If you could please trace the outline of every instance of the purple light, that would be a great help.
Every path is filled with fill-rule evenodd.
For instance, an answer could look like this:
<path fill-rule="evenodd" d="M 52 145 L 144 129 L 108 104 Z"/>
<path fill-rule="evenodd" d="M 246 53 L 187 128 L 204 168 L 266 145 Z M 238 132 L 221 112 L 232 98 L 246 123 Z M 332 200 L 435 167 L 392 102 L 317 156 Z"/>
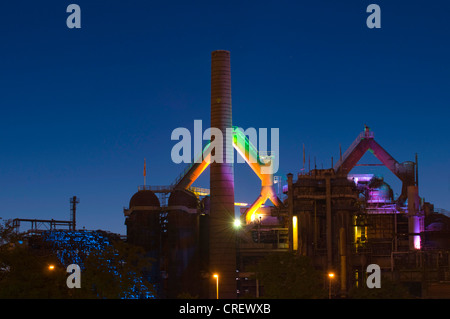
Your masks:
<path fill-rule="evenodd" d="M 414 248 L 418 250 L 422 249 L 421 248 L 421 241 L 420 236 L 416 235 L 415 237 L 414 235 Z"/>
<path fill-rule="evenodd" d="M 413 216 L 415 217 L 410 217 L 414 219 L 413 220 L 414 225 L 413 228 L 414 234 L 420 234 L 421 230 L 421 221 L 419 217 L 417 216 Z M 421 248 L 421 240 L 420 235 L 414 235 L 413 237 L 413 241 L 414 249 L 420 250 Z"/>

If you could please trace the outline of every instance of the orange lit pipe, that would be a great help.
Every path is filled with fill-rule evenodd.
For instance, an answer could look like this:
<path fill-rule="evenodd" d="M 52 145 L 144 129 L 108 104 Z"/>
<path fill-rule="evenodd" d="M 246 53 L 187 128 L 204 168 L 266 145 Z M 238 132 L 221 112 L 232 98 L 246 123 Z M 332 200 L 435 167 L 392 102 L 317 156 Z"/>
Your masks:
<path fill-rule="evenodd" d="M 184 173 L 176 184 L 174 188 L 188 189 L 210 164 L 211 156 L 211 145 L 209 142 L 205 147 L 202 153 L 198 155 L 204 159 L 200 162 L 197 160 L 192 163 L 188 170 Z"/>
<path fill-rule="evenodd" d="M 246 223 L 249 224 L 256 220 L 256 211 L 269 199 L 276 207 L 282 206 L 282 202 L 278 197 L 274 188 L 273 174 L 265 174 L 261 171 L 263 167 L 270 167 L 271 163 L 262 161 L 257 150 L 239 128 L 233 127 L 233 145 L 236 150 L 244 159 L 261 180 L 262 186 L 260 195 L 252 205 L 246 212 Z"/>
<path fill-rule="evenodd" d="M 256 219 L 256 213 L 259 208 L 269 199 L 274 205 L 278 207 L 282 206 L 282 202 L 281 201 L 276 194 L 275 190 L 274 190 L 273 186 L 262 186 L 261 190 L 260 195 L 257 199 L 246 212 L 246 223 L 249 224 L 255 221 Z"/>

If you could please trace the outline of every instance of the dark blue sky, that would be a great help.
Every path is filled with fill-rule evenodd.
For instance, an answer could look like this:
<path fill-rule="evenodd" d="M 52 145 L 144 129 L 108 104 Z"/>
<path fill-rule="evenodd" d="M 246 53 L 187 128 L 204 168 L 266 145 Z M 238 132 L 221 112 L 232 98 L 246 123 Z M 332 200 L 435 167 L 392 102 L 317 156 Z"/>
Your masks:
<path fill-rule="evenodd" d="M 142 182 L 143 159 L 147 158 L 147 185 L 169 185 L 184 168 L 171 162 L 170 152 L 175 142 L 169 138 L 176 127 L 193 128 L 194 119 L 201 119 L 207 129 L 210 119 L 210 53 L 218 49 L 231 50 L 233 123 L 245 128 L 280 128 L 280 169 L 277 175 L 298 172 L 302 165 L 302 145 L 305 144 L 306 157 L 316 158 L 318 167 L 331 167 L 331 156 L 338 160 L 340 143 L 344 152 L 367 123 L 375 133 L 375 139 L 399 162 L 414 160 L 415 152 L 419 155 L 420 195 L 440 208 L 450 209 L 450 148 L 448 123 L 450 102 L 450 3 L 446 1 L 178 1 L 109 1 L 57 0 L 27 1 L 0 3 L 0 218 L 69 219 L 69 198 L 74 195 L 80 197 L 77 225 L 89 229 L 102 229 L 125 234 L 123 208 Z M 259 193 L 260 181 L 245 164 L 236 165 L 236 201 L 252 203 Z M 381 29 L 368 29 L 366 8 L 371 2 L 381 6 Z M 66 7 L 74 2 L 81 7 L 81 29 L 68 29 Z M 400 186 L 394 175 L 384 168 L 378 170 L 399 194 Z M 207 170 L 195 186 L 209 187 Z M 362 162 L 378 162 L 369 153 Z"/>

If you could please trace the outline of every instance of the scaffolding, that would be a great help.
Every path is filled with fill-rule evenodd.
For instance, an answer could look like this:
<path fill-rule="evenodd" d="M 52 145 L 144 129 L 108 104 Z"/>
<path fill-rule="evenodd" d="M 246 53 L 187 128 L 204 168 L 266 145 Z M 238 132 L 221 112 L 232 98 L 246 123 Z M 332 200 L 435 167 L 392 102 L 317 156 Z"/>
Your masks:
<path fill-rule="evenodd" d="M 18 234 L 20 232 L 20 228 L 21 222 L 27 222 L 31 223 L 31 226 L 26 233 L 38 233 L 49 230 L 53 230 L 60 229 L 59 227 L 67 227 L 70 231 L 73 227 L 73 222 L 71 221 L 56 220 L 52 219 L 48 220 L 40 219 L 25 219 L 17 218 L 13 220 L 13 227 Z"/>
<path fill-rule="evenodd" d="M 73 196 L 70 200 L 70 220 L 41 219 L 27 219 L 19 218 L 13 219 L 13 227 L 16 233 L 20 233 L 20 226 L 22 222 L 31 223 L 31 227 L 24 233 L 40 233 L 44 231 L 65 229 L 73 231 L 77 230 L 76 229 L 76 206 L 79 202 L 79 198 Z"/>

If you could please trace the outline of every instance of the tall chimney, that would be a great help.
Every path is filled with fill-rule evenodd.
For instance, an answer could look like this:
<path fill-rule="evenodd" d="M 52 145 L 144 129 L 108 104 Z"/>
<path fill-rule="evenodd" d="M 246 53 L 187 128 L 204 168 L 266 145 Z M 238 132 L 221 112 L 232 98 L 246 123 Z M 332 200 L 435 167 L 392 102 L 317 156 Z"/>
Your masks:
<path fill-rule="evenodd" d="M 232 145 L 232 136 L 227 136 L 226 132 L 227 128 L 232 128 L 231 84 L 230 51 L 219 50 L 212 52 L 211 69 L 211 128 L 219 128 L 223 136 L 223 163 L 211 162 L 210 167 L 210 269 L 211 275 L 210 298 L 216 298 L 216 281 L 212 279 L 213 274 L 218 274 L 219 298 L 236 298 L 236 250 L 235 231 L 232 226 L 235 217 L 234 208 L 234 176 L 232 158 L 234 153 L 226 152 L 227 145 Z"/>

